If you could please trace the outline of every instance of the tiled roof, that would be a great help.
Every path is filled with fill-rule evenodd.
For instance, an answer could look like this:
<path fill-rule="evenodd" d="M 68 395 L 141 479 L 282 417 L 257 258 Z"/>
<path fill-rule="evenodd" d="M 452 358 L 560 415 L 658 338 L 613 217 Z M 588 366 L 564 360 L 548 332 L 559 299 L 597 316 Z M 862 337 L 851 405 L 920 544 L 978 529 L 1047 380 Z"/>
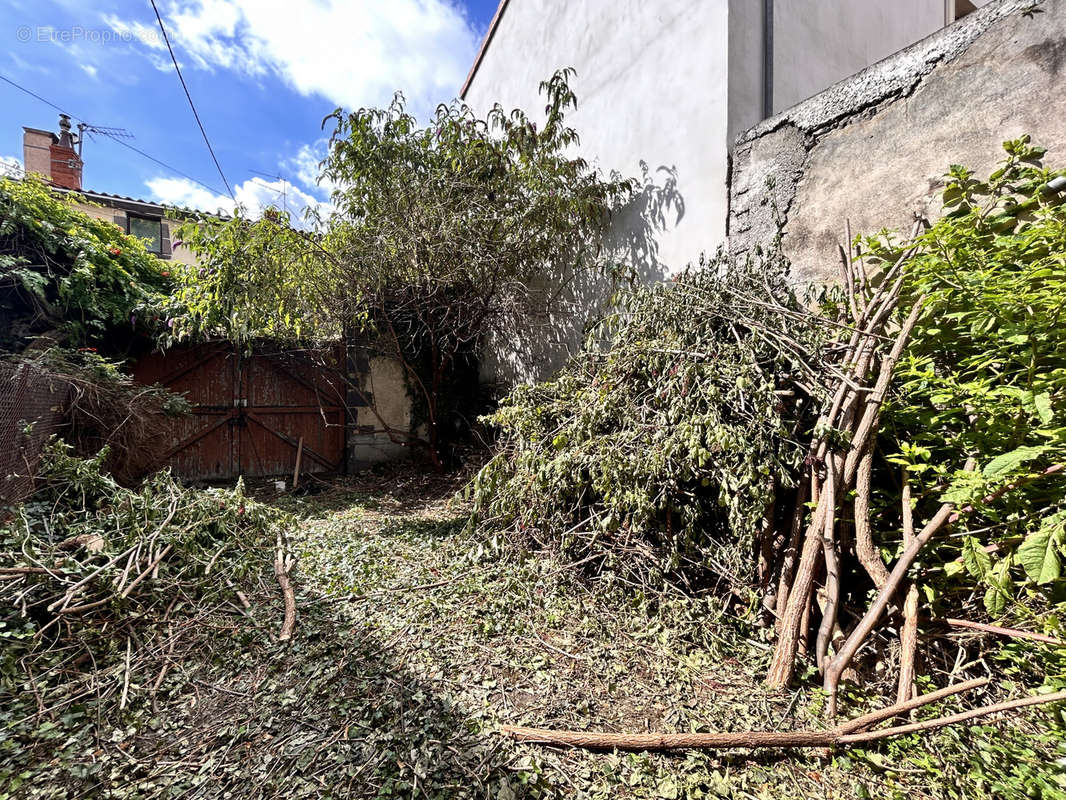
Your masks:
<path fill-rule="evenodd" d="M 150 210 L 163 216 L 166 212 L 189 216 L 204 214 L 226 220 L 230 216 L 222 213 L 205 211 L 184 206 L 169 205 L 133 197 L 83 189 L 79 191 L 58 187 L 51 187 L 56 191 L 69 194 L 77 194 L 98 202 L 103 205 L 112 206 L 132 205 L 141 207 L 145 210 Z"/>

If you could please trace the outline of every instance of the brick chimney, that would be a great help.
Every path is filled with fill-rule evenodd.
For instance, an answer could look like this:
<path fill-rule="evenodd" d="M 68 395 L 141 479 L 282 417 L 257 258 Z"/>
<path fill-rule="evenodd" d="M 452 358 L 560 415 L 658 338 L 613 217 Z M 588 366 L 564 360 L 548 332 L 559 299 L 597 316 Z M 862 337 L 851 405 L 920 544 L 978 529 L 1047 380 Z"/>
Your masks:
<path fill-rule="evenodd" d="M 82 161 L 75 148 L 75 139 L 71 129 L 70 118 L 66 115 L 60 115 L 59 125 L 60 131 L 59 135 L 38 129 L 24 127 L 24 165 L 27 173 L 37 173 L 55 185 L 80 192 L 82 185 Z"/>

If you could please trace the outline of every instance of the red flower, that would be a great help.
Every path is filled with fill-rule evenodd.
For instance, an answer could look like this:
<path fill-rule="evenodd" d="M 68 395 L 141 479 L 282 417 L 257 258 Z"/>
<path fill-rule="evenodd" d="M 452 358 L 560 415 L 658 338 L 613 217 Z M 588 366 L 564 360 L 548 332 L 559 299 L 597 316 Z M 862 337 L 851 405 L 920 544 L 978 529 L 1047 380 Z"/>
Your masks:
<path fill-rule="evenodd" d="M 121 254 L 122 252 L 121 248 L 113 247 L 109 250 L 112 255 L 117 256 Z"/>
<path fill-rule="evenodd" d="M 162 271 L 161 274 L 164 277 L 169 277 L 170 274 L 169 271 Z"/>

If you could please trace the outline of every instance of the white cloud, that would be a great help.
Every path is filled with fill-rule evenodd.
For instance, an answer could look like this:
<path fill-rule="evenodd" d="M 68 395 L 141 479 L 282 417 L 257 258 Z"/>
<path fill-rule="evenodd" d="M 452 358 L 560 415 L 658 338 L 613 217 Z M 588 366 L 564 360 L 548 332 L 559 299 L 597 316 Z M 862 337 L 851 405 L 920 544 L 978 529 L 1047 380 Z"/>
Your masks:
<path fill-rule="evenodd" d="M 328 141 L 323 139 L 311 145 L 305 144 L 299 150 L 296 156 L 288 161 L 286 165 L 296 177 L 303 186 L 314 192 L 321 192 L 328 196 L 335 190 L 337 184 L 325 178 L 320 179 L 321 168 L 320 164 L 326 158 Z"/>
<path fill-rule="evenodd" d="M 153 49 L 165 50 L 166 46 L 161 33 L 157 26 L 134 21 L 132 22 L 124 20 L 115 15 L 106 15 L 102 18 L 111 28 L 125 40 L 136 40 Z"/>
<path fill-rule="evenodd" d="M 90 64 L 83 63 L 79 65 L 84 72 L 91 78 L 96 79 L 98 72 L 98 68 Z"/>
<path fill-rule="evenodd" d="M 21 159 L 13 156 L 4 156 L 0 155 L 0 176 L 15 177 L 21 177 L 24 173 Z"/>
<path fill-rule="evenodd" d="M 267 207 L 288 208 L 294 226 L 304 227 L 304 211 L 309 208 L 318 209 L 323 215 L 329 212 L 329 204 L 322 202 L 287 181 L 268 181 L 261 178 L 254 178 L 235 186 L 234 191 L 238 205 L 251 217 L 258 218 Z M 163 204 L 188 207 L 203 211 L 231 214 L 234 208 L 234 202 L 226 195 L 218 195 L 184 178 L 159 177 L 145 181 L 153 199 Z"/>
<path fill-rule="evenodd" d="M 349 108 L 386 104 L 396 90 L 404 91 L 416 113 L 429 113 L 438 102 L 455 97 L 476 52 L 480 36 L 454 0 L 322 0 L 297 6 L 281 0 L 174 0 L 163 7 L 164 20 L 179 57 L 202 69 L 231 69 L 254 78 L 274 74 L 303 95 L 320 94 L 332 102 Z M 147 26 L 106 16 L 105 21 L 116 30 L 135 36 L 152 49 L 162 44 L 150 36 Z"/>

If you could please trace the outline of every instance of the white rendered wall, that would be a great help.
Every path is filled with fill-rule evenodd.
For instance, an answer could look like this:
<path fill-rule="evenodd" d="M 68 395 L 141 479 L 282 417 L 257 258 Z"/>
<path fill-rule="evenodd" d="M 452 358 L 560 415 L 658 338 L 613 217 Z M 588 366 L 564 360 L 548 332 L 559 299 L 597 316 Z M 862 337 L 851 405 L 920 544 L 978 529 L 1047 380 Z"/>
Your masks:
<path fill-rule="evenodd" d="M 673 169 L 683 209 L 667 208 L 665 229 L 657 232 L 653 249 L 635 247 L 638 214 L 622 215 L 615 223 L 610 244 L 629 236 L 628 258 L 648 282 L 662 279 L 717 248 L 725 239 L 728 199 L 727 186 L 729 155 L 734 136 L 763 120 L 764 0 L 510 0 L 463 99 L 481 116 L 497 101 L 508 110 L 519 106 L 538 120 L 544 111 L 537 85 L 561 67 L 574 67 L 578 73 L 571 83 L 580 104 L 569 120 L 581 135 L 580 153 L 602 169 L 638 177 L 642 160 L 661 184 L 660 166 Z M 780 111 L 942 28 L 948 12 L 945 0 L 774 0 L 773 111 Z M 581 315 L 596 315 L 595 291 L 576 297 L 569 327 L 552 318 L 520 342 L 491 343 L 484 368 L 486 377 L 506 384 L 549 376 L 581 341 Z"/>
<path fill-rule="evenodd" d="M 939 30 L 947 22 L 945 0 L 774 0 L 774 112 L 779 112 L 817 93 L 835 83 Z"/>
<path fill-rule="evenodd" d="M 651 279 L 681 268 L 704 250 L 712 251 L 724 239 L 726 211 L 727 39 L 728 0 L 511 0 L 464 99 L 480 115 L 498 102 L 508 109 L 522 107 L 536 119 L 542 115 L 544 103 L 537 86 L 558 68 L 572 66 L 578 72 L 572 83 L 580 105 L 569 119 L 581 136 L 581 154 L 605 170 L 639 177 L 642 159 L 654 173 L 660 167 L 676 168 L 677 190 L 684 201 L 684 215 L 677 221 L 675 212 L 668 212 L 668 227 L 658 238 L 657 264 L 638 264 Z"/>

